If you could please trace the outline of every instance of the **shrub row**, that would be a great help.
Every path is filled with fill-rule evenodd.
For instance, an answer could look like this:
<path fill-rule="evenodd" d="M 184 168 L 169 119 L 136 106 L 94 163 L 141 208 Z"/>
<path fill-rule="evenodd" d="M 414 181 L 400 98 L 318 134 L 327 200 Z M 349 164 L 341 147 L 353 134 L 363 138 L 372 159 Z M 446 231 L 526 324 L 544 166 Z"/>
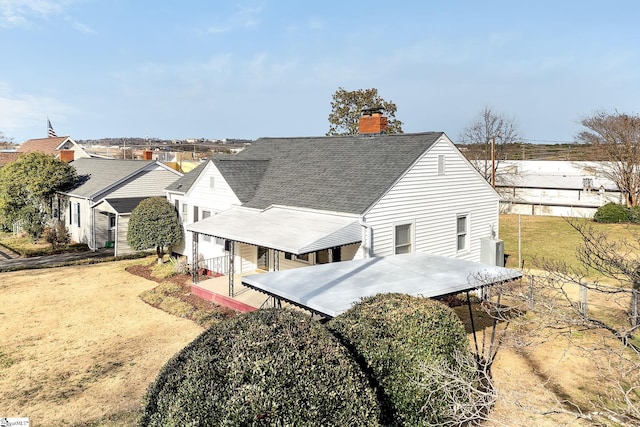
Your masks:
<path fill-rule="evenodd" d="M 602 223 L 640 223 L 640 206 L 636 206 L 631 208 L 620 204 L 610 202 L 600 207 L 599 207 L 594 216 L 594 221 Z"/>
<path fill-rule="evenodd" d="M 475 372 L 466 372 L 457 368 L 455 356 L 462 354 L 471 358 L 468 341 L 463 325 L 452 310 L 437 301 L 397 294 L 386 294 L 366 299 L 342 315 L 323 325 L 302 312 L 283 309 L 268 309 L 242 315 L 211 327 L 171 359 L 163 368 L 145 396 L 145 409 L 140 424 L 146 426 L 199 425 L 321 425 L 325 426 L 420 425 L 442 424 L 454 404 L 446 396 L 433 393 L 433 375 L 425 375 L 430 366 L 447 366 L 471 380 Z"/>

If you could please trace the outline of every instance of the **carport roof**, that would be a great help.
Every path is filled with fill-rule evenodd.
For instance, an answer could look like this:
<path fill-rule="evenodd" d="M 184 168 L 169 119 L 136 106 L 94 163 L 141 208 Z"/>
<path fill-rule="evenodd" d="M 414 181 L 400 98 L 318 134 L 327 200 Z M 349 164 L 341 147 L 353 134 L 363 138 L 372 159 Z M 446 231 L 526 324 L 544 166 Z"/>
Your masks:
<path fill-rule="evenodd" d="M 421 253 L 407 254 L 340 262 L 246 276 L 242 277 L 242 284 L 329 317 L 335 317 L 348 309 L 363 298 L 381 293 L 402 293 L 416 296 L 437 297 L 476 289 L 493 284 L 522 277 L 521 271 L 459 259 Z"/>
<path fill-rule="evenodd" d="M 274 249 L 299 255 L 325 249 L 356 243 L 361 241 L 362 232 L 358 217 L 284 207 L 273 207 L 263 210 L 235 207 L 187 226 L 187 230 L 226 239 Z"/>

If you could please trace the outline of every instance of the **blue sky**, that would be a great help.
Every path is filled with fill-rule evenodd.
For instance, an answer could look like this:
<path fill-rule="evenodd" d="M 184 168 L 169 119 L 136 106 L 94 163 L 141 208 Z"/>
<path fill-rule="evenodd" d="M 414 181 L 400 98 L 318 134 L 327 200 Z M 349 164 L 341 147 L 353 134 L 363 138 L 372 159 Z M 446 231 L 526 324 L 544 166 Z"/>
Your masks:
<path fill-rule="evenodd" d="M 263 136 L 321 136 L 327 132 L 331 98 L 336 89 L 377 88 L 381 96 L 396 103 L 405 132 L 445 131 L 455 142 L 463 128 L 475 119 L 486 105 L 515 120 L 525 141 L 569 141 L 580 129 L 579 120 L 598 110 L 638 113 L 640 98 L 640 1 L 401 1 L 326 1 L 260 0 L 251 1 L 43 0 L 0 0 L 0 132 L 17 142 L 45 136 L 48 116 L 58 135 L 70 135 L 77 140 L 110 137 L 203 138 L 255 138 Z"/>

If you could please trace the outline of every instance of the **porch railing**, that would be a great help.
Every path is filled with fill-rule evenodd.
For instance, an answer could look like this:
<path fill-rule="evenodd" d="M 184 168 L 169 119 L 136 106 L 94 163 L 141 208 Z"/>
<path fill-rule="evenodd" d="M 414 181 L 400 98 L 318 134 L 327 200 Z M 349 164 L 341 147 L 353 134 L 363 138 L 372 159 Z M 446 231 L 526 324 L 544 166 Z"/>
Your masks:
<path fill-rule="evenodd" d="M 223 255 L 223 256 L 207 259 L 202 260 L 198 261 L 198 268 L 200 269 L 204 268 L 209 272 L 216 274 L 229 275 L 229 255 Z"/>

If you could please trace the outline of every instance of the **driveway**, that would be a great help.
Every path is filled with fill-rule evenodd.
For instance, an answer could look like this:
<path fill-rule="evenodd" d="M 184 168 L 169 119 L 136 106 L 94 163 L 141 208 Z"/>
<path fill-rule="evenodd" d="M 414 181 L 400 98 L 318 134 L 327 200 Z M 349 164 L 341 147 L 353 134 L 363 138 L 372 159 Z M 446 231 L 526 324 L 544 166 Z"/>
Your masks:
<path fill-rule="evenodd" d="M 96 258 L 114 257 L 114 250 L 102 248 L 95 251 L 88 251 L 69 253 L 41 256 L 25 258 L 21 258 L 16 254 L 0 246 L 0 272 L 18 270 L 24 268 L 24 269 L 43 268 L 68 264 L 80 260 Z"/>

